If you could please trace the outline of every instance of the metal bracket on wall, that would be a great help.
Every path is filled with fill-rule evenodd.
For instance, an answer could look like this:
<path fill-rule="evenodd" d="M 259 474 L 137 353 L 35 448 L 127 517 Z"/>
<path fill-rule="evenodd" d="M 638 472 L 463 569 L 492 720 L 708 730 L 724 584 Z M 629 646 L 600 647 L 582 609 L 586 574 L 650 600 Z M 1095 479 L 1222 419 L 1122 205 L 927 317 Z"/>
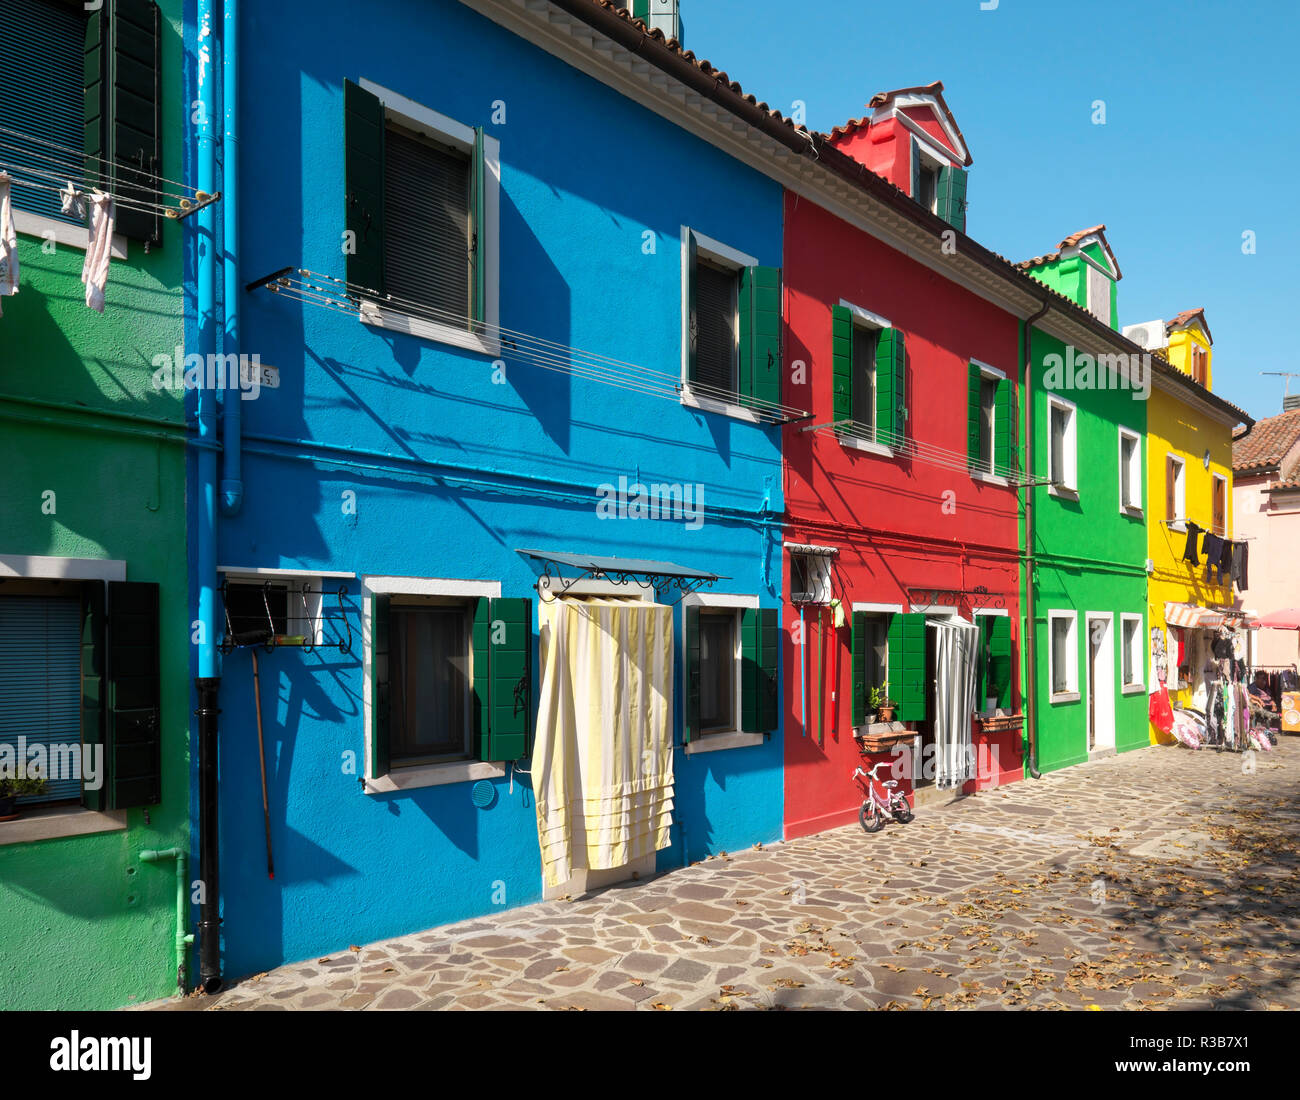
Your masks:
<path fill-rule="evenodd" d="M 350 654 L 353 638 L 349 614 L 356 610 L 345 605 L 346 590 L 342 585 L 336 590 L 312 587 L 308 581 L 300 585 L 280 584 L 267 580 L 260 585 L 262 613 L 231 616 L 229 605 L 229 580 L 223 577 L 220 588 L 226 632 L 218 646 L 226 656 L 238 649 L 260 647 L 269 652 L 279 648 L 294 648 L 308 653 L 319 647 L 336 648 L 343 654 Z M 310 632 L 297 635 L 276 632 L 275 616 L 270 606 L 272 594 L 278 590 L 284 591 L 286 603 L 285 627 L 291 618 L 307 625 Z M 334 624 L 334 640 L 319 643 L 315 640 L 326 622 Z M 293 616 L 288 615 L 288 601 L 291 594 L 301 600 L 301 612 Z M 308 600 L 308 596 L 321 596 L 319 612 L 313 616 Z M 331 596 L 335 598 L 337 607 L 326 611 L 326 599 Z M 244 588 L 254 585 L 235 581 Z M 239 619 L 237 630 L 234 619 Z"/>

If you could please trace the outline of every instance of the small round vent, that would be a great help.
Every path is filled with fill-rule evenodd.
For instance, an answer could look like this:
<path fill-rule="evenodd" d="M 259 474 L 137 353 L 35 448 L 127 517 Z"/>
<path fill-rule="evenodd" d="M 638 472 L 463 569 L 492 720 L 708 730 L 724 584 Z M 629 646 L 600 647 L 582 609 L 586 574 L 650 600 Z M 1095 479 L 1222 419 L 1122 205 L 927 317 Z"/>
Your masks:
<path fill-rule="evenodd" d="M 481 780 L 473 785 L 471 793 L 472 802 L 477 808 L 484 809 L 490 806 L 495 801 L 495 788 L 491 783 L 485 780 Z"/>

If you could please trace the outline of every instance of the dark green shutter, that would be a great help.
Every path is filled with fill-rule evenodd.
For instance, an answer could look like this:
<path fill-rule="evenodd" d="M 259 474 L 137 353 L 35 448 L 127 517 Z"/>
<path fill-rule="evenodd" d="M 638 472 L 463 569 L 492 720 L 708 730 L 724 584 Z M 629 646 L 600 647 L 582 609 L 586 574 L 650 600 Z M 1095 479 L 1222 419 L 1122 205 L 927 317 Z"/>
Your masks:
<path fill-rule="evenodd" d="M 104 678 L 106 605 L 104 583 L 90 580 L 82 585 L 81 684 L 81 740 L 84 752 L 91 746 L 104 744 L 105 708 L 105 682 Z M 83 786 L 82 804 L 88 809 L 99 810 L 104 808 L 105 791 L 103 786 L 93 791 Z"/>
<path fill-rule="evenodd" d="M 84 95 L 84 147 L 87 178 L 94 179 L 104 166 L 100 161 L 108 159 L 107 138 L 108 134 L 107 113 L 108 92 L 107 53 L 105 45 L 108 39 L 106 28 L 108 20 L 108 13 L 102 6 L 99 10 L 88 13 L 86 19 L 83 67 Z"/>
<path fill-rule="evenodd" d="M 890 447 L 906 437 L 905 357 L 905 335 L 900 329 L 887 328 L 880 331 L 876 347 L 877 440 Z"/>
<path fill-rule="evenodd" d="M 994 409 L 994 422 L 993 461 L 996 473 L 1010 477 L 1016 467 L 1014 441 L 1015 413 L 1015 398 L 1014 385 L 1010 379 L 1000 379 L 997 384 Z"/>
<path fill-rule="evenodd" d="M 998 616 L 991 619 L 992 625 L 989 632 L 988 643 L 988 661 L 987 694 L 996 697 L 996 706 L 1009 711 L 1011 706 L 1011 675 L 1012 653 L 1010 629 L 1011 625 L 1010 616 Z"/>
<path fill-rule="evenodd" d="M 939 173 L 936 212 L 945 221 L 964 233 L 966 225 L 966 204 L 967 182 L 965 169 L 954 166 L 942 166 Z"/>
<path fill-rule="evenodd" d="M 742 705 L 741 726 L 742 732 L 769 732 L 779 725 L 777 681 L 778 641 L 779 619 L 777 610 L 772 608 L 745 608 L 742 613 Z"/>
<path fill-rule="evenodd" d="M 698 339 L 699 329 L 697 295 L 698 246 L 696 236 L 687 229 L 686 242 L 687 253 L 686 262 L 685 285 L 687 316 L 687 380 L 693 383 L 697 377 Z"/>
<path fill-rule="evenodd" d="M 350 81 L 344 80 L 345 123 L 344 128 L 345 156 L 346 228 L 354 234 L 354 251 L 347 256 L 347 279 L 350 284 L 381 296 L 385 295 L 384 262 L 385 201 L 385 113 L 379 98 Z"/>
<path fill-rule="evenodd" d="M 985 702 L 988 691 L 989 638 L 992 620 L 987 616 L 975 616 L 975 624 L 978 630 L 977 643 L 975 712 L 982 712 L 985 708 Z"/>
<path fill-rule="evenodd" d="M 484 322 L 486 317 L 486 250 L 485 191 L 487 174 L 483 128 L 478 126 L 475 130 L 475 141 L 472 168 L 472 240 L 471 245 L 474 280 L 473 300 L 471 304 L 471 318 L 479 323 Z"/>
<path fill-rule="evenodd" d="M 888 632 L 889 693 L 891 700 L 899 704 L 897 718 L 901 721 L 920 721 L 925 719 L 927 707 L 927 663 L 926 616 L 922 614 L 896 614 L 891 619 Z"/>
<path fill-rule="evenodd" d="M 685 638 L 684 653 L 684 683 L 685 705 L 683 743 L 688 743 L 700 734 L 701 653 L 699 623 L 701 609 L 697 606 L 686 606 L 684 610 Z"/>
<path fill-rule="evenodd" d="M 632 0 L 631 8 L 633 17 L 644 22 L 648 22 L 649 16 L 650 0 Z"/>
<path fill-rule="evenodd" d="M 488 699 L 490 707 L 488 729 L 480 732 L 479 757 L 485 761 L 515 761 L 526 755 L 532 702 L 531 682 L 529 677 L 533 604 L 529 598 L 497 598 L 479 601 L 479 608 L 488 605 L 489 655 L 489 676 Z M 476 608 L 475 625 L 475 660 L 479 653 L 478 638 L 480 623 Z M 477 663 L 475 669 L 476 693 L 480 677 Z"/>
<path fill-rule="evenodd" d="M 981 402 L 982 373 L 979 367 L 971 361 L 968 365 L 968 467 L 973 470 L 980 468 Z"/>
<path fill-rule="evenodd" d="M 870 641 L 867 635 L 867 613 L 854 611 L 852 617 L 851 652 L 851 701 L 852 725 L 856 727 L 866 725 L 869 700 L 867 686 L 867 657 Z"/>
<path fill-rule="evenodd" d="M 781 275 L 780 268 L 755 266 L 741 270 L 738 306 L 740 335 L 739 390 L 743 404 L 779 404 L 781 395 Z"/>
<path fill-rule="evenodd" d="M 852 312 L 845 306 L 833 306 L 831 310 L 832 322 L 832 368 L 833 402 L 832 417 L 835 422 L 847 422 L 853 420 L 853 323 Z"/>
<path fill-rule="evenodd" d="M 160 202 L 158 176 L 161 171 L 161 90 L 160 15 L 154 0 L 110 0 L 112 49 L 109 115 L 111 122 L 111 158 L 113 162 L 113 194 L 116 199 Z M 158 213 L 127 209 L 117 205 L 116 230 L 133 239 L 159 244 L 161 237 L 161 220 Z"/>
<path fill-rule="evenodd" d="M 151 582 L 109 582 L 107 596 L 107 656 L 104 669 L 107 683 L 106 738 L 108 769 L 108 809 L 117 809 L 153 805 L 160 801 L 161 755 L 159 640 L 159 585 Z"/>
<path fill-rule="evenodd" d="M 911 169 L 911 197 L 919 203 L 921 188 L 921 162 L 920 147 L 918 142 L 914 137 L 910 139 Z"/>
<path fill-rule="evenodd" d="M 383 594 L 376 594 L 371 597 L 371 719 L 370 774 L 375 777 L 386 775 L 391 770 L 390 753 L 391 700 L 389 654 L 390 650 L 390 596 Z"/>

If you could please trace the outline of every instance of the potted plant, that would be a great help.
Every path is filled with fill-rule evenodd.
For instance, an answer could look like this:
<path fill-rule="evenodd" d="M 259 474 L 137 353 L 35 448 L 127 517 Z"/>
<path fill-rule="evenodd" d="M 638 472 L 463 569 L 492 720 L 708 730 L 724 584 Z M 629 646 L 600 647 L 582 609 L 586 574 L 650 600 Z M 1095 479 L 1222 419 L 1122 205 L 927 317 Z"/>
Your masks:
<path fill-rule="evenodd" d="M 868 710 L 868 724 L 874 724 L 877 720 L 880 708 L 886 701 L 886 694 L 883 686 L 873 686 L 870 691 Z"/>
<path fill-rule="evenodd" d="M 884 698 L 880 703 L 878 708 L 879 718 L 881 722 L 890 723 L 894 720 L 894 715 L 897 708 L 897 703 L 888 699 L 888 684 L 887 682 L 879 689 Z"/>
<path fill-rule="evenodd" d="M 44 794 L 48 785 L 47 780 L 38 776 L 28 776 L 20 779 L 10 776 L 0 776 L 0 821 L 18 817 L 19 813 L 16 803 L 17 798 Z"/>

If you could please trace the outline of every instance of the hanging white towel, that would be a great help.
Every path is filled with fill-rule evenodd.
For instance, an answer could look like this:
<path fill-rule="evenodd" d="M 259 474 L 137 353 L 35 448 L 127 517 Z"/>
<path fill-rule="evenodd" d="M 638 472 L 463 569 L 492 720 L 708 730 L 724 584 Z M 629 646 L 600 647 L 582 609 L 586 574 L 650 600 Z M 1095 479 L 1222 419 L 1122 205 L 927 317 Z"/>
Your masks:
<path fill-rule="evenodd" d="M 89 212 L 88 227 L 89 237 L 81 279 L 86 287 L 86 306 L 102 314 L 105 303 L 104 291 L 109 269 L 115 220 L 115 205 L 111 197 L 97 189 L 88 199 Z"/>
<path fill-rule="evenodd" d="M 67 187 L 59 191 L 60 204 L 62 213 L 78 219 L 85 218 L 85 208 L 84 195 L 76 189 L 72 181 L 68 181 Z"/>
<path fill-rule="evenodd" d="M 19 287 L 19 262 L 17 252 L 16 230 L 11 210 L 11 177 L 5 172 L 0 172 L 0 297 L 17 294 Z M 0 308 L 0 317 L 4 311 Z"/>

